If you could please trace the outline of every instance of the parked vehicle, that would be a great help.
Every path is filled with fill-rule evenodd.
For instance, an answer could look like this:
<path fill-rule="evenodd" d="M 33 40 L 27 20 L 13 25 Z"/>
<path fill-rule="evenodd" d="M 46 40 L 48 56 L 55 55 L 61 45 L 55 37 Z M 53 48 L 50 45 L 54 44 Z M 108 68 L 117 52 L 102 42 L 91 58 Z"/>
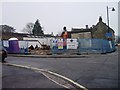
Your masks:
<path fill-rule="evenodd" d="M 2 62 L 6 62 L 5 59 L 7 56 L 7 51 L 2 45 L 0 48 L 0 60 L 1 58 Z"/>

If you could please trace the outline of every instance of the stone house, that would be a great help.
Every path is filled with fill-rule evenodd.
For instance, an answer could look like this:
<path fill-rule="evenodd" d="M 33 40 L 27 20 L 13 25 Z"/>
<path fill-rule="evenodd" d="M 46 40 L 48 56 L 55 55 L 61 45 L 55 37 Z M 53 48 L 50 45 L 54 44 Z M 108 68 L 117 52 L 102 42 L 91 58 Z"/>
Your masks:
<path fill-rule="evenodd" d="M 87 24 L 86 26 L 87 27 L 83 29 L 81 28 L 72 28 L 72 30 L 70 31 L 68 31 L 68 38 L 78 38 L 76 39 L 85 38 L 93 38 L 104 39 L 108 40 L 107 36 L 106 38 L 106 33 L 108 33 L 108 26 L 102 21 L 102 17 L 99 17 L 99 22 L 95 25 L 93 25 L 93 26 L 89 28 Z M 109 27 L 109 33 L 113 34 L 112 35 L 110 39 L 113 40 L 115 40 L 115 33 L 113 29 Z"/>
<path fill-rule="evenodd" d="M 109 33 L 107 32 L 111 33 L 111 40 L 115 40 L 115 33 L 113 29 L 109 27 L 109 32 L 108 30 L 108 26 L 102 21 L 102 17 L 99 17 L 99 22 L 94 26 L 93 27 L 91 32 L 92 38 L 107 39 L 105 40 L 109 39 L 106 37 L 106 33 Z"/>

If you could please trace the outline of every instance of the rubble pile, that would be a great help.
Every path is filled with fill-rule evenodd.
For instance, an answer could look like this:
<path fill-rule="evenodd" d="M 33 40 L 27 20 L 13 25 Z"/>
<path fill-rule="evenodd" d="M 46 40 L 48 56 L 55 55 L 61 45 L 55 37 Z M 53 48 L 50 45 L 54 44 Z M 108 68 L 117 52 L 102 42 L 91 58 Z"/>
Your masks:
<path fill-rule="evenodd" d="M 49 47 L 47 46 L 48 47 L 43 47 L 41 48 L 37 46 L 35 48 L 31 45 L 28 50 L 31 54 L 36 55 L 51 55 L 51 52 Z"/>

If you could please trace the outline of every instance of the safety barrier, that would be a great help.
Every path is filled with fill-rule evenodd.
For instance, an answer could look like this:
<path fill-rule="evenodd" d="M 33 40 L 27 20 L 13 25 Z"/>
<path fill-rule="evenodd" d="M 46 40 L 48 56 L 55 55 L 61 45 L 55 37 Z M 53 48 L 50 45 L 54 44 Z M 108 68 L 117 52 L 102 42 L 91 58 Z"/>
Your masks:
<path fill-rule="evenodd" d="M 101 39 L 80 39 L 79 42 L 79 53 L 84 52 L 88 52 L 101 53 L 106 53 L 113 52 L 115 50 L 115 46 L 114 41 L 110 41 Z"/>
<path fill-rule="evenodd" d="M 90 53 L 107 53 L 112 52 L 116 50 L 115 46 L 115 42 L 114 41 L 110 41 L 101 39 L 74 39 L 70 38 L 66 39 L 58 38 L 60 39 L 51 39 L 50 44 L 50 46 L 52 54 L 75 54 Z M 19 45 L 18 43 L 19 47 L 19 53 L 28 53 L 28 49 L 30 43 L 31 46 L 33 44 L 30 42 L 34 42 L 32 41 L 24 40 L 26 41 L 20 40 L 22 41 L 18 41 Z M 9 41 L 5 40 L 4 40 L 3 42 L 3 46 L 8 50 L 8 52 L 12 53 L 10 52 Z M 17 45 L 16 43 L 14 46 Z M 17 50 L 16 48 L 15 50 Z"/>
<path fill-rule="evenodd" d="M 114 41 L 110 41 L 101 39 L 77 39 L 79 40 L 72 39 L 68 39 L 64 40 L 64 39 L 62 40 L 61 38 L 61 42 L 59 39 L 53 39 L 55 40 L 51 40 L 51 48 L 52 54 L 74 54 L 89 53 L 107 53 L 115 51 L 115 43 Z M 69 41 L 71 40 L 71 42 L 67 42 Z"/>

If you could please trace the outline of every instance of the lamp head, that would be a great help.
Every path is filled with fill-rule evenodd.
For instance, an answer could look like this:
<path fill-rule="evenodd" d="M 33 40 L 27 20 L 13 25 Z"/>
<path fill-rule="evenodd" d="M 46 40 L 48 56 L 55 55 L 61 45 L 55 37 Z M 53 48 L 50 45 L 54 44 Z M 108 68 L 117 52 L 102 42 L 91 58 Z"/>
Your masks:
<path fill-rule="evenodd" d="M 114 7 L 113 9 L 112 7 L 112 11 L 115 11 Z"/>

